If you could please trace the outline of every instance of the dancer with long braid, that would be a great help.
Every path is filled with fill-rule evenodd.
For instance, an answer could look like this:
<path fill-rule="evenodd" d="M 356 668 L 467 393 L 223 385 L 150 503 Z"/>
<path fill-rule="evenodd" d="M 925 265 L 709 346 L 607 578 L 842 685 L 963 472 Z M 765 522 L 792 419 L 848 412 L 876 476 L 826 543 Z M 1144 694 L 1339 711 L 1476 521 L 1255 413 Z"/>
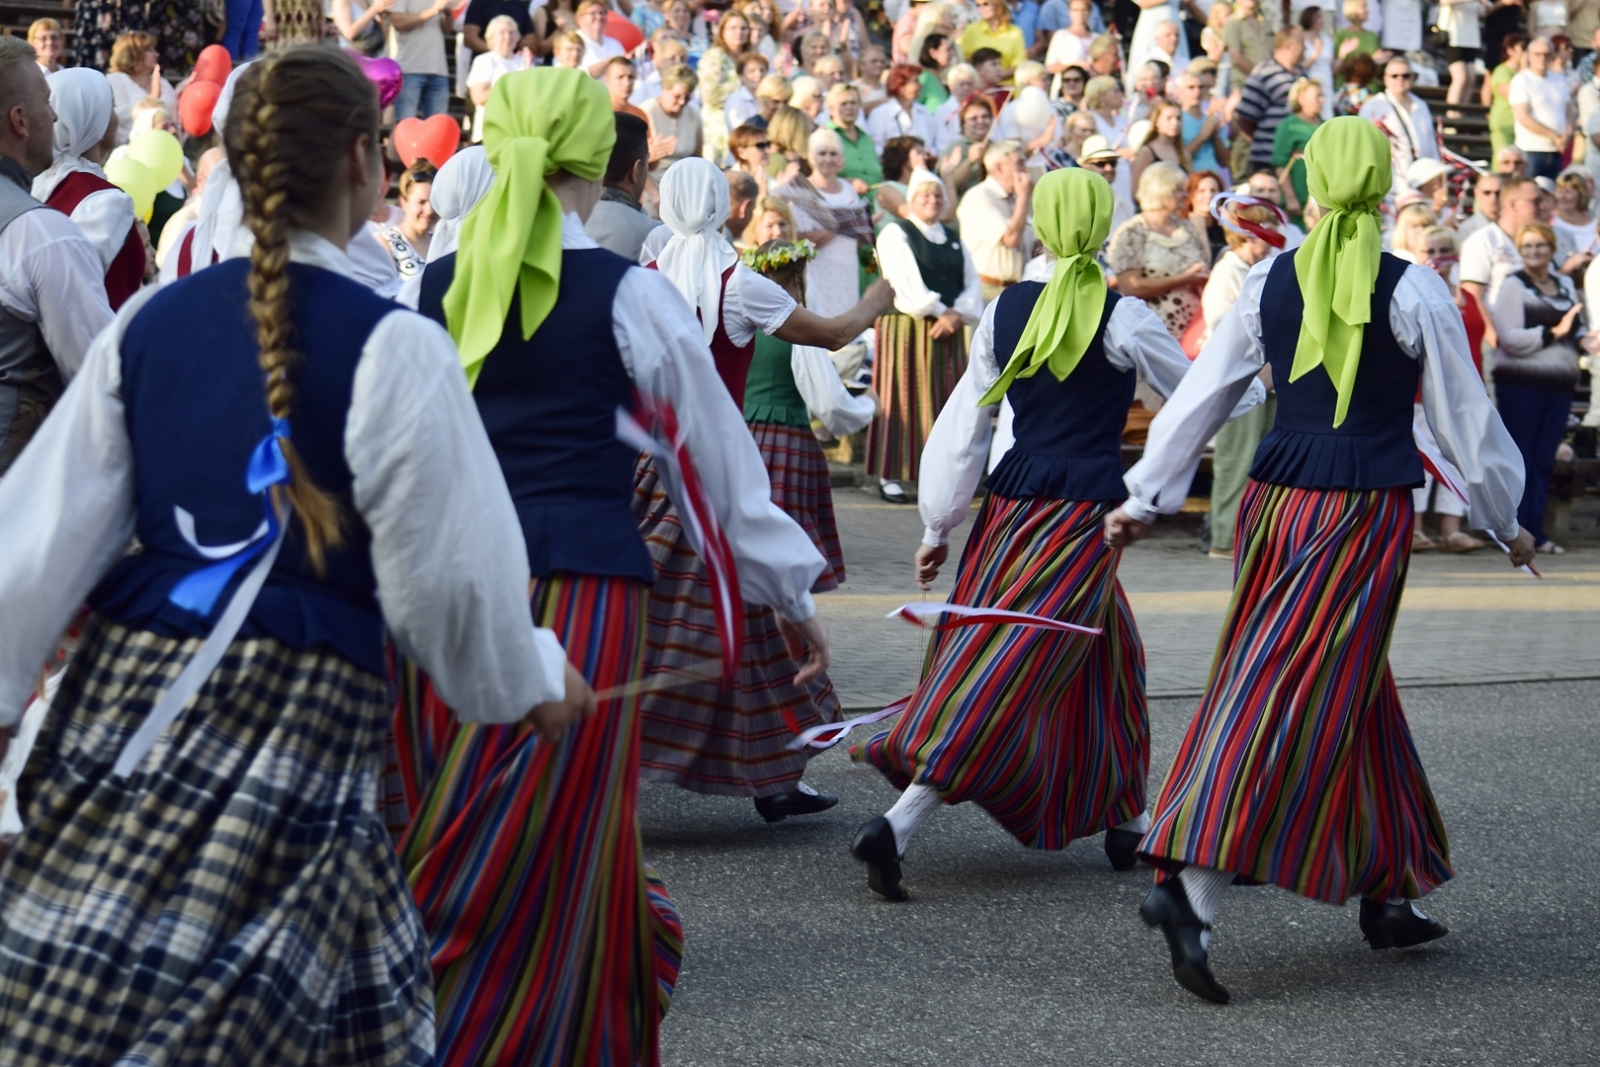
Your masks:
<path fill-rule="evenodd" d="M 1416 946 L 1448 932 L 1412 903 L 1452 876 L 1445 832 L 1399 701 L 1386 656 L 1408 564 L 1413 517 L 1410 488 L 1423 484 L 1424 469 L 1413 434 L 1412 404 L 1420 382 L 1423 410 L 1444 459 L 1458 467 L 1474 524 L 1506 542 L 1514 566 L 1533 559 L 1533 541 L 1515 520 L 1523 483 L 1523 465 L 1472 364 L 1459 310 L 1437 273 L 1381 252 L 1378 207 L 1391 186 L 1389 142 L 1371 122 L 1349 116 L 1322 124 L 1304 152 L 1311 195 L 1327 211 L 1301 247 L 1253 267 L 1238 300 L 1152 426 L 1143 459 L 1127 474 L 1128 500 L 1106 519 L 1106 542 L 1116 548 L 1142 537 L 1157 514 L 1182 502 L 1195 460 L 1264 363 L 1270 365 L 1277 394 L 1276 422 L 1259 447 L 1240 511 L 1234 590 L 1204 698 L 1173 763 L 1139 851 L 1158 868 L 1157 883 L 1139 910 L 1145 921 L 1164 930 L 1177 982 L 1201 998 L 1225 1004 L 1230 995 L 1209 970 L 1209 931 L 1221 894 L 1238 877 L 1336 905 L 1360 897 L 1359 929 L 1373 949 Z"/>
<path fill-rule="evenodd" d="M 132 297 L 96 341 L 62 402 L 0 485 L 0 750 L 67 618 L 87 598 L 94 610 L 18 789 L 26 830 L 0 870 L 0 1062 L 16 1067 L 77 1063 L 431 1065 L 435 1036 L 427 940 L 376 805 L 390 714 L 382 646 L 385 628 L 468 720 L 518 723 L 552 738 L 593 709 L 593 696 L 550 632 L 535 630 L 524 603 L 528 571 L 512 502 L 444 331 L 360 286 L 343 249 L 375 206 L 383 167 L 373 86 L 339 51 L 302 49 L 260 60 L 240 79 L 224 132 L 254 244 L 251 254 Z"/>

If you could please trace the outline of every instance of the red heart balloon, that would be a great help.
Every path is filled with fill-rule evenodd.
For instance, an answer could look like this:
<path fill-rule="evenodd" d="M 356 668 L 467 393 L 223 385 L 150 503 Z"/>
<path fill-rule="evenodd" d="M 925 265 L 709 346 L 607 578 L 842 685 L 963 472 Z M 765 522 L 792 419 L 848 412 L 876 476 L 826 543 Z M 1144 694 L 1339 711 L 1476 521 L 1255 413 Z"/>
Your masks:
<path fill-rule="evenodd" d="M 448 115 L 440 113 L 424 121 L 413 117 L 397 121 L 393 131 L 393 145 L 402 162 L 409 168 L 418 158 L 426 159 L 436 167 L 442 166 L 456 151 L 460 143 L 461 131 L 459 123 Z"/>
<path fill-rule="evenodd" d="M 219 84 L 209 81 L 193 80 L 183 91 L 178 100 L 179 119 L 182 127 L 190 136 L 203 136 L 211 131 L 214 111 L 222 88 Z"/>
<path fill-rule="evenodd" d="M 628 18 L 614 11 L 609 14 L 605 31 L 606 36 L 617 40 L 623 47 L 625 54 L 630 54 L 644 42 L 644 36 L 642 30 Z"/>
<path fill-rule="evenodd" d="M 229 52 L 221 45 L 214 44 L 206 47 L 198 55 L 193 71 L 193 80 L 199 82 L 210 82 L 222 87 L 232 70 L 232 60 Z"/>

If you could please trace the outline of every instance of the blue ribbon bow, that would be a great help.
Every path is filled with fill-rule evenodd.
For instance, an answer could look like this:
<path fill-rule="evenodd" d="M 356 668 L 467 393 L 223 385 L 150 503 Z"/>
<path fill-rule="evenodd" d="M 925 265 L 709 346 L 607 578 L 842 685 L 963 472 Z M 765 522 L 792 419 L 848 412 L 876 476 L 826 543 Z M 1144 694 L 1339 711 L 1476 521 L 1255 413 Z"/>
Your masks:
<path fill-rule="evenodd" d="M 290 425 L 286 419 L 273 418 L 271 431 L 254 448 L 247 468 L 246 485 L 251 494 L 261 496 L 267 530 L 233 555 L 184 577 L 169 593 L 168 598 L 175 605 L 203 616 L 210 614 L 218 598 L 238 571 L 268 547 L 280 535 L 280 526 L 270 491 L 273 486 L 288 484 L 291 471 L 278 439 L 290 439 Z"/>

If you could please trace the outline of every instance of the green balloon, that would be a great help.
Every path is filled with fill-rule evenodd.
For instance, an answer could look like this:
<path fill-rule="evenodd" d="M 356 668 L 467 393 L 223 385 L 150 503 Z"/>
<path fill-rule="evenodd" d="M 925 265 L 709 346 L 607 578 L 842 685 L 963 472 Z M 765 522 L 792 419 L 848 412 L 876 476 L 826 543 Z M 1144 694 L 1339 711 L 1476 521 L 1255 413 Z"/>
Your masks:
<path fill-rule="evenodd" d="M 129 142 L 129 156 L 149 169 L 153 175 L 158 189 L 165 188 L 178 178 L 182 172 L 184 159 L 181 147 L 176 137 L 164 130 L 151 129 L 141 132 Z"/>
<path fill-rule="evenodd" d="M 104 168 L 107 180 L 128 194 L 133 199 L 136 216 L 147 221 L 151 215 L 155 195 L 164 186 L 156 182 L 156 177 L 151 168 L 135 159 L 131 155 L 108 161 Z"/>

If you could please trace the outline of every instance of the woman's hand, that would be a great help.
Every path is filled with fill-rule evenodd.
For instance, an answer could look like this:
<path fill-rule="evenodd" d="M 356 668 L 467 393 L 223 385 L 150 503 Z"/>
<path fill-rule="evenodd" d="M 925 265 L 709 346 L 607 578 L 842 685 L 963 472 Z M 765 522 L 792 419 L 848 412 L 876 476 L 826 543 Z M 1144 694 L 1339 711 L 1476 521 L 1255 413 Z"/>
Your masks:
<path fill-rule="evenodd" d="M 923 544 L 918 547 L 914 557 L 915 573 L 918 588 L 925 591 L 931 589 L 931 583 L 937 579 L 941 567 L 947 561 L 949 552 L 948 545 L 931 546 Z"/>
<path fill-rule="evenodd" d="M 1150 526 L 1133 518 L 1123 508 L 1119 507 L 1105 517 L 1104 539 L 1107 546 L 1113 549 L 1120 549 L 1147 536 Z"/>
<path fill-rule="evenodd" d="M 1360 41 L 1358 37 L 1352 36 L 1347 38 L 1340 44 L 1337 54 L 1338 58 L 1342 60 L 1358 50 L 1360 46 Z"/>
<path fill-rule="evenodd" d="M 960 313 L 950 309 L 934 319 L 929 329 L 929 337 L 935 340 L 943 339 L 952 335 L 963 327 L 964 321 Z"/>
<path fill-rule="evenodd" d="M 1188 281 L 1198 289 L 1203 289 L 1209 278 L 1209 266 L 1203 262 L 1193 264 L 1182 272 L 1179 277 Z"/>
<path fill-rule="evenodd" d="M 792 657 L 801 665 L 794 678 L 794 685 L 802 686 L 821 676 L 830 663 L 827 637 L 816 614 L 802 622 L 793 622 L 777 614 L 777 622 Z"/>
<path fill-rule="evenodd" d="M 866 196 L 870 190 L 870 185 L 863 180 L 858 178 L 853 178 L 849 180 L 850 184 L 857 194 L 861 196 Z"/>
<path fill-rule="evenodd" d="M 594 713 L 596 706 L 595 696 L 586 679 L 569 662 L 565 666 L 565 695 L 561 700 L 545 702 L 531 708 L 523 720 L 547 743 L 554 744 L 559 742 L 568 728 Z"/>
<path fill-rule="evenodd" d="M 1582 302 L 1578 301 L 1571 307 L 1551 331 L 1553 337 L 1560 339 L 1568 336 L 1574 327 L 1576 319 L 1582 309 Z"/>
<path fill-rule="evenodd" d="M 979 141 L 968 147 L 967 155 L 967 163 L 977 163 L 981 161 L 988 147 L 987 141 Z"/>

